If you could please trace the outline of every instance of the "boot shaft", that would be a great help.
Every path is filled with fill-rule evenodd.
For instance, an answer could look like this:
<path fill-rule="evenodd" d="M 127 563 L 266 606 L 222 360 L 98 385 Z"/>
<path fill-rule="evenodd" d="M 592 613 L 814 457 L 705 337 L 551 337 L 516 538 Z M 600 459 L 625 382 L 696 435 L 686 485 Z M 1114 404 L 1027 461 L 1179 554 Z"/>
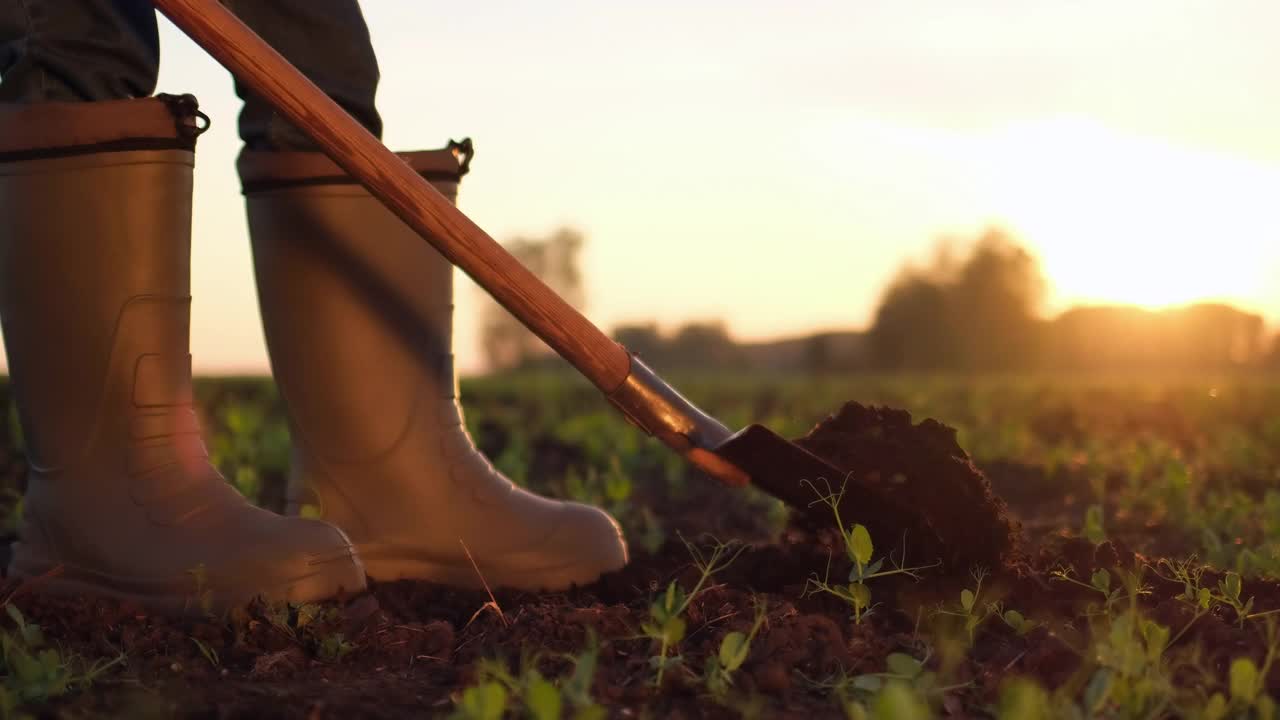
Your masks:
<path fill-rule="evenodd" d="M 172 98 L 96 103 L 51 103 L 0 109 L 0 218 L 0 313 L 13 386 L 31 465 L 37 475 L 54 474 L 79 460 L 96 440 L 143 440 L 172 432 L 186 436 L 193 434 L 188 345 L 190 293 L 189 274 L 192 173 L 195 137 L 200 132 L 193 100 Z M 140 450 L 130 462 L 145 467 L 154 451 Z M 129 422 L 103 422 L 107 416 L 128 416 Z"/>
<path fill-rule="evenodd" d="M 317 153 L 266 153 L 242 152 L 238 165 L 245 193 L 263 322 L 274 373 L 293 420 L 292 431 L 311 449 L 336 461 L 357 462 L 385 454 L 400 437 L 420 397 L 453 397 L 452 346 L 453 266 L 326 157 Z M 404 158 L 452 202 L 465 167 L 452 149 L 403 154 Z"/>

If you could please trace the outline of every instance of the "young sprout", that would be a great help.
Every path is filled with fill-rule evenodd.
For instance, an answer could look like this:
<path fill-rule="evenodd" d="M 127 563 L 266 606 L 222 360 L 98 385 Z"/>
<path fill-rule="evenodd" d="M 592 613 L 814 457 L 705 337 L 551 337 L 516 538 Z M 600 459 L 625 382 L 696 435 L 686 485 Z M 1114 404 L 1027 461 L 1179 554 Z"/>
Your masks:
<path fill-rule="evenodd" d="M 683 615 L 694 599 L 700 594 L 711 577 L 727 568 L 747 547 L 734 542 L 724 543 L 716 541 L 706 551 L 681 538 L 693 559 L 693 563 L 700 573 L 692 591 L 686 594 L 676 581 L 671 582 L 662 596 L 650 606 L 650 620 L 641 625 L 642 634 L 659 644 L 659 654 L 649 659 L 651 664 L 657 671 L 654 684 L 661 686 L 666 668 L 678 665 L 683 659 L 678 655 L 668 657 L 671 650 L 684 639 L 687 625 Z"/>
<path fill-rule="evenodd" d="M 964 619 L 964 625 L 970 645 L 974 641 L 976 630 L 991 614 L 1000 615 L 998 604 L 992 603 L 983 606 L 978 603 L 982 589 L 983 582 L 988 573 L 985 568 L 978 567 L 971 570 L 971 576 L 975 582 L 975 587 L 971 590 L 967 588 L 961 590 L 959 611 L 951 611 L 938 608 L 937 614 L 957 617 Z"/>
<path fill-rule="evenodd" d="M 872 579 L 902 574 L 919 580 L 918 571 L 939 566 L 941 561 L 925 566 L 907 567 L 889 558 L 891 569 L 884 569 L 885 557 L 873 558 L 874 546 L 870 533 L 864 525 L 857 523 L 847 526 L 843 522 L 840 511 L 840 503 L 847 488 L 848 477 L 838 491 L 832 491 L 829 486 L 824 494 L 809 480 L 800 481 L 809 485 L 819 496 L 817 501 L 830 507 L 834 516 L 836 527 L 840 530 L 846 554 L 852 566 L 846 583 L 832 584 L 830 580 L 830 556 L 823 578 L 819 580 L 816 574 L 806 581 L 805 595 L 824 592 L 842 599 L 853 608 L 855 621 L 860 624 L 862 620 L 873 608 L 871 591 L 865 583 Z"/>
<path fill-rule="evenodd" d="M 735 631 L 726 634 L 721 642 L 718 653 L 708 658 L 705 679 L 706 687 L 714 699 L 723 700 L 733 684 L 734 675 L 745 662 L 750 652 L 752 642 L 765 622 L 767 606 L 765 601 L 757 599 L 755 603 L 756 613 L 751 629 L 746 633 Z"/>
<path fill-rule="evenodd" d="M 1095 504 L 1088 507 L 1085 514 L 1084 524 L 1081 535 L 1095 545 L 1100 545 L 1107 541 L 1104 524 L 1103 506 Z"/>

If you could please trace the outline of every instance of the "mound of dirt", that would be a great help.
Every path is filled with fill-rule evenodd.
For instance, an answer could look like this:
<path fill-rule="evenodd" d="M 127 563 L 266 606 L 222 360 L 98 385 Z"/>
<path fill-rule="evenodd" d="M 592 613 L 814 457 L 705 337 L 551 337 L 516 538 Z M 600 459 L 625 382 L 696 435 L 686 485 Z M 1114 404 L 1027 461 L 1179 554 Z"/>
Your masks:
<path fill-rule="evenodd" d="M 966 573 L 975 564 L 998 570 L 1019 557 L 1020 525 L 1009 516 L 1005 503 L 994 494 L 989 483 L 958 444 L 955 430 L 930 418 L 914 425 L 908 411 L 848 403 L 794 442 L 846 473 L 846 478 L 829 479 L 837 492 L 842 481 L 847 483 L 840 507 L 842 522 L 866 524 L 881 553 L 900 549 L 905 541 L 909 563 L 915 565 L 941 560 L 947 569 Z M 810 506 L 805 519 L 819 526 L 832 524 L 833 515 L 829 507 L 819 502 Z"/>

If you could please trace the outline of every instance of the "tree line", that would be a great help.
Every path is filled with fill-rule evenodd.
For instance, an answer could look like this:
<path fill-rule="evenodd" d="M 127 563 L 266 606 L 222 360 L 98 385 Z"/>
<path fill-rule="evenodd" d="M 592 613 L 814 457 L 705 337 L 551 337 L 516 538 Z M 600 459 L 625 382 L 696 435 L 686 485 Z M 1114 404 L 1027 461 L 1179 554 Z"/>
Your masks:
<path fill-rule="evenodd" d="M 701 369 L 815 372 L 900 371 L 952 372 L 1069 371 L 1216 371 L 1269 367 L 1280 369 L 1280 341 L 1269 341 L 1262 317 L 1221 303 L 1202 303 L 1156 311 L 1127 306 L 1080 306 L 1047 318 L 1041 313 L 1048 287 L 1038 260 L 1008 233 L 991 228 L 967 243 L 943 242 L 927 264 L 908 263 L 885 287 L 867 330 L 840 330 L 760 343 L 738 343 L 721 320 L 691 322 L 665 333 L 654 320 L 615 327 L 613 337 L 659 370 Z M 535 273 L 580 309 L 586 299 L 577 258 L 585 240 L 580 232 L 563 227 L 545 238 L 517 238 L 506 246 Z M 547 348 L 491 300 L 482 313 L 482 347 L 492 370 L 558 363 Z"/>

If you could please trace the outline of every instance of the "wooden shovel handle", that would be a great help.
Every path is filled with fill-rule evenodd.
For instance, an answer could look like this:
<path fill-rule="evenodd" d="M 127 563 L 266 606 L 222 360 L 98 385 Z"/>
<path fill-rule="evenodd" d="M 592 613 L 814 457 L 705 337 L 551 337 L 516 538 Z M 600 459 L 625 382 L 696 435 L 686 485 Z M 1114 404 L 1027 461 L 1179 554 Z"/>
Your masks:
<path fill-rule="evenodd" d="M 363 127 L 217 0 L 153 0 L 156 7 L 220 63 L 257 92 L 312 139 L 331 158 L 455 265 L 463 270 L 519 320 L 608 395 L 618 388 L 630 373 L 630 354 L 548 287 Z"/>

